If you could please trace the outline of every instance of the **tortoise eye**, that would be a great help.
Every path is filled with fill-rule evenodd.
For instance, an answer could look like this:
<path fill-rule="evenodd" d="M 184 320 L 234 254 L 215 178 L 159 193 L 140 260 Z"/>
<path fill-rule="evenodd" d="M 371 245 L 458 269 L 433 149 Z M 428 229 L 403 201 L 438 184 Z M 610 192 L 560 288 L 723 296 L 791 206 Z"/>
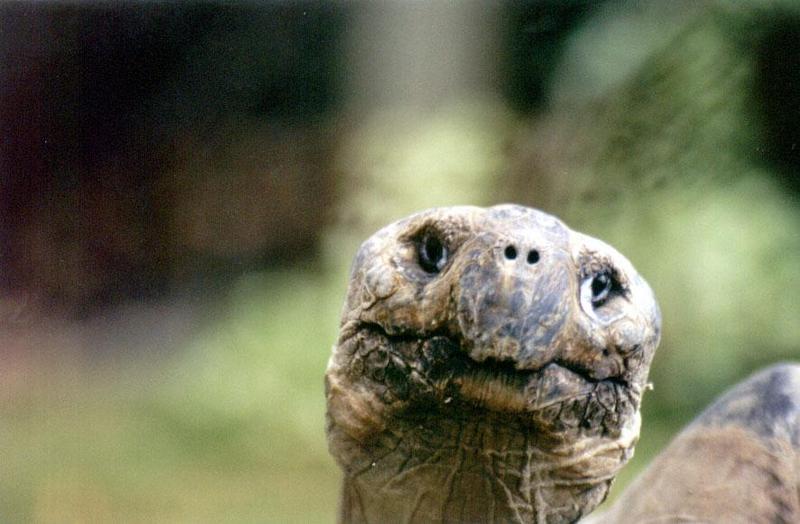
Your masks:
<path fill-rule="evenodd" d="M 608 300 L 617 295 L 623 295 L 625 291 L 612 269 L 605 269 L 594 273 L 589 276 L 585 277 L 581 284 L 581 289 L 580 294 L 582 303 L 585 308 L 595 309 L 604 305 Z"/>
<path fill-rule="evenodd" d="M 608 297 L 613 287 L 613 280 L 611 276 L 608 272 L 604 271 L 595 275 L 591 281 L 591 301 L 593 306 L 597 307 L 603 304 Z"/>
<path fill-rule="evenodd" d="M 447 249 L 438 236 L 433 233 L 426 233 L 421 239 L 418 244 L 418 261 L 423 270 L 432 274 L 439 273 L 447 262 L 448 253 Z"/>

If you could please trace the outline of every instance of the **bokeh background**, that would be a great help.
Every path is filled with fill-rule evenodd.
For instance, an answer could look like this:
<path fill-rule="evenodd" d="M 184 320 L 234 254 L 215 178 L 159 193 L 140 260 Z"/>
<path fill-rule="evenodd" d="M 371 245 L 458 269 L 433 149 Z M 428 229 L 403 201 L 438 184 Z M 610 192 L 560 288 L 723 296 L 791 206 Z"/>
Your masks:
<path fill-rule="evenodd" d="M 645 396 L 643 432 L 636 456 L 613 490 L 614 494 L 715 396 L 760 366 L 800 356 L 800 5 L 790 0 L 642 1 L 519 0 L 502 2 L 0 3 L 0 519 L 4 522 L 332 522 L 336 514 L 339 474 L 325 447 L 322 375 L 336 334 L 350 260 L 360 240 L 385 223 L 423 207 L 514 202 L 540 207 L 620 248 L 653 285 L 664 312 L 664 337 L 651 372 L 654 390 Z"/>

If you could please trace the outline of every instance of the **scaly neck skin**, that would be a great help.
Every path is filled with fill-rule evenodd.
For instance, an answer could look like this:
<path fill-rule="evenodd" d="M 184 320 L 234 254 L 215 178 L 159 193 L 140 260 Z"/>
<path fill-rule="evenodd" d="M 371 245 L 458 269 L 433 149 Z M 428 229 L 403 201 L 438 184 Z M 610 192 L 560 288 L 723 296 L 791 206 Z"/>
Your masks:
<path fill-rule="evenodd" d="M 499 415 L 476 417 L 473 412 L 457 420 L 445 418 L 440 414 L 406 418 L 365 445 L 358 445 L 354 442 L 339 449 L 349 455 L 343 488 L 341 521 L 349 523 L 366 522 L 505 522 L 534 523 L 573 522 L 593 509 L 604 499 L 615 475 L 632 454 L 632 444 L 638 434 L 638 416 L 614 438 L 595 435 L 585 438 L 574 435 L 546 439 L 518 422 L 502 421 Z"/>

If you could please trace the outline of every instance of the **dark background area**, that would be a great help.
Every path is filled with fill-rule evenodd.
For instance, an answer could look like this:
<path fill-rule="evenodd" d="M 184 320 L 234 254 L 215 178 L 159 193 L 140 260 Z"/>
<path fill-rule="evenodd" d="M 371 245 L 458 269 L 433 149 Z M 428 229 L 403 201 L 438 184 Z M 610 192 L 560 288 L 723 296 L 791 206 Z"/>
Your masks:
<path fill-rule="evenodd" d="M 344 112 L 346 62 L 342 44 L 364 4 L 84 4 L 10 3 L 2 5 L 4 82 L 0 104 L 4 125 L 2 148 L 5 194 L 2 204 L 3 283 L 6 290 L 31 292 L 48 309 L 55 307 L 80 315 L 128 298 L 158 297 L 202 274 L 212 281 L 246 270 L 304 259 L 313 254 L 321 229 L 331 221 L 335 188 L 331 157 L 336 138 L 331 130 Z M 262 140 L 264 172 L 274 163 L 289 162 L 288 171 L 273 174 L 261 187 L 262 220 L 281 224 L 236 250 L 188 243 L 183 208 L 202 206 L 202 202 L 181 203 L 215 187 L 203 187 L 205 177 L 181 165 L 184 156 L 197 156 L 196 147 L 213 149 L 211 164 L 229 162 L 218 157 L 232 128 L 257 125 L 269 128 Z M 547 82 L 566 36 L 602 2 L 514 2 L 497 8 L 500 76 L 496 83 L 504 101 L 524 115 L 543 110 Z M 234 219 L 216 232 L 223 237 L 247 226 Z M 214 165 L 206 176 L 214 177 L 228 166 Z"/>

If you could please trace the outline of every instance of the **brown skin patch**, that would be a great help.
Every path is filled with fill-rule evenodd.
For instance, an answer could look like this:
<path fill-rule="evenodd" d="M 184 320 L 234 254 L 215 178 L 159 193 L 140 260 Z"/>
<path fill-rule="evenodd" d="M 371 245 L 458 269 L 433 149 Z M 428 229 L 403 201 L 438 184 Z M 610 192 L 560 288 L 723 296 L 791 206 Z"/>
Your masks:
<path fill-rule="evenodd" d="M 552 216 L 528 208 L 508 205 L 489 208 L 464 207 L 432 209 L 387 226 L 362 244 L 354 262 L 338 340 L 326 372 L 329 447 L 345 473 L 341 521 L 354 522 L 571 522 L 590 511 L 604 499 L 615 475 L 632 454 L 638 436 L 640 399 L 659 336 L 660 318 L 651 290 L 624 257 L 602 242 L 573 231 Z"/>

